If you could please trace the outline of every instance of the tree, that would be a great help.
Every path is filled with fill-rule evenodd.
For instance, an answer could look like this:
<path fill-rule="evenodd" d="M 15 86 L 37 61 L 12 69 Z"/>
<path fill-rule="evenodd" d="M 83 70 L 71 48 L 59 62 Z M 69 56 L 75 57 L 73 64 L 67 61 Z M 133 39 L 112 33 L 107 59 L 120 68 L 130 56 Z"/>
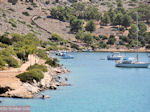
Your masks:
<path fill-rule="evenodd" d="M 106 12 L 103 17 L 101 22 L 102 22 L 103 25 L 106 25 L 110 23 L 110 17 Z"/>
<path fill-rule="evenodd" d="M 74 32 L 79 32 L 77 31 L 82 30 L 83 26 L 83 21 L 80 20 L 76 18 L 74 18 L 70 20 L 71 31 Z"/>
<path fill-rule="evenodd" d="M 93 37 L 90 33 L 86 33 L 84 37 L 84 42 L 88 44 L 89 45 L 93 43 Z"/>
<path fill-rule="evenodd" d="M 139 30 L 139 34 L 144 34 L 147 30 L 147 28 L 144 22 L 139 22 L 139 26 L 138 24 Z"/>
<path fill-rule="evenodd" d="M 123 16 L 122 25 L 125 27 L 129 27 L 133 21 L 134 20 L 130 17 L 132 16 L 126 15 Z"/>
<path fill-rule="evenodd" d="M 92 32 L 96 30 L 96 26 L 93 20 L 90 20 L 87 24 L 85 28 L 86 28 L 86 31 L 88 31 Z"/>
<path fill-rule="evenodd" d="M 148 5 L 142 4 L 140 6 L 139 4 L 138 10 L 140 18 L 142 21 L 146 20 L 146 22 L 149 22 L 150 18 L 150 7 Z"/>
<path fill-rule="evenodd" d="M 117 0 L 117 7 L 123 7 L 122 0 Z"/>
<path fill-rule="evenodd" d="M 9 3 L 13 3 L 11 4 L 14 5 L 19 1 L 17 0 L 8 0 Z"/>
<path fill-rule="evenodd" d="M 110 18 L 111 23 L 113 24 L 116 17 L 116 14 L 114 10 L 110 9 L 108 12 L 108 14 Z"/>
<path fill-rule="evenodd" d="M 77 32 L 75 37 L 77 38 L 75 39 L 83 40 L 84 39 L 84 35 L 85 35 L 83 31 L 79 31 Z"/>
<path fill-rule="evenodd" d="M 129 28 L 129 32 L 128 37 L 131 39 L 135 39 L 136 37 L 136 33 L 137 29 L 136 24 L 132 24 L 130 30 Z"/>
<path fill-rule="evenodd" d="M 107 43 L 108 44 L 114 45 L 114 44 L 116 40 L 115 36 L 114 35 L 110 35 L 110 36 Z"/>
<path fill-rule="evenodd" d="M 91 20 L 91 19 L 100 20 L 101 18 L 101 14 L 98 10 L 98 8 L 90 6 L 88 7 L 87 7 L 84 13 L 85 17 L 84 19 Z"/>
<path fill-rule="evenodd" d="M 51 38 L 48 39 L 52 40 L 58 42 L 58 41 L 62 41 L 64 39 L 62 38 L 61 37 L 61 36 L 55 33 L 53 34 L 52 34 Z"/>
<path fill-rule="evenodd" d="M 118 13 L 114 21 L 114 25 L 121 25 L 122 24 L 122 20 L 123 16 L 122 13 Z"/>

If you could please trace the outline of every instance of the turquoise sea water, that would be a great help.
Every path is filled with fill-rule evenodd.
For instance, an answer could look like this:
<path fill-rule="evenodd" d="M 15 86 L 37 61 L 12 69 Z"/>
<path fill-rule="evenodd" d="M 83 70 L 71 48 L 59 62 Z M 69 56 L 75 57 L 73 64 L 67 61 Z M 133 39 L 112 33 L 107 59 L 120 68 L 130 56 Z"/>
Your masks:
<path fill-rule="evenodd" d="M 70 80 L 67 82 L 73 85 L 70 87 L 61 87 L 55 91 L 48 90 L 43 92 L 45 94 L 51 96 L 51 98 L 46 100 L 38 99 L 18 99 L 4 98 L 0 98 L 4 102 L 0 104 L 1 105 L 31 105 L 31 112 L 150 112 L 150 68 L 145 69 L 145 68 L 140 69 L 132 68 L 116 68 L 114 61 L 100 60 L 101 58 L 105 58 L 109 53 L 70 53 L 76 58 L 72 60 L 66 60 L 60 59 L 60 63 L 67 67 L 71 72 L 64 75 Z M 143 61 L 147 61 L 147 57 L 146 53 L 140 53 L 140 59 Z M 127 56 L 135 56 L 135 53 L 126 53 Z M 122 55 L 126 55 L 123 52 Z"/>

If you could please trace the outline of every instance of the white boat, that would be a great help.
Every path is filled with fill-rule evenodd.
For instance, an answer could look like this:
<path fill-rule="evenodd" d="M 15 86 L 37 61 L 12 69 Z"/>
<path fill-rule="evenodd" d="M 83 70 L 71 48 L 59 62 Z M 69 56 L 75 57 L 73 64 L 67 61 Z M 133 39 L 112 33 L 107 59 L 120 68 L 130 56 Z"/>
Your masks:
<path fill-rule="evenodd" d="M 136 61 L 130 59 L 124 60 L 122 59 L 118 61 L 116 61 L 116 67 L 120 67 L 133 68 L 148 68 L 148 67 L 150 63 L 142 62 L 140 62 L 138 58 L 139 57 L 138 54 L 139 56 L 138 49 L 138 29 L 139 31 L 138 26 L 138 12 L 137 15 L 137 33 L 136 31 L 137 35 L 137 50 L 136 54 L 137 52 Z"/>
<path fill-rule="evenodd" d="M 133 68 L 148 68 L 149 64 L 150 63 L 141 62 L 132 60 L 128 59 L 130 60 L 123 60 L 117 61 L 116 67 L 120 67 Z"/>
<path fill-rule="evenodd" d="M 107 60 L 119 60 L 124 56 L 121 56 L 119 52 L 113 52 L 111 55 L 107 56 Z"/>
<path fill-rule="evenodd" d="M 73 56 L 66 53 L 62 56 L 62 59 L 74 59 L 74 57 Z"/>
<path fill-rule="evenodd" d="M 64 52 L 58 51 L 57 51 L 54 53 L 58 56 L 63 56 L 64 54 Z"/>

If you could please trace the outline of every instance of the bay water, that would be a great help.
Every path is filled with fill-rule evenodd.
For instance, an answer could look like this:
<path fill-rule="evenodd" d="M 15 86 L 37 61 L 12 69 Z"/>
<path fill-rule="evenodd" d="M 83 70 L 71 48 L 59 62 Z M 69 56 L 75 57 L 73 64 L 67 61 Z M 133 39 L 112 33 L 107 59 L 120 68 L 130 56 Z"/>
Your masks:
<path fill-rule="evenodd" d="M 74 56 L 74 59 L 62 59 L 58 57 L 60 62 L 65 67 L 70 70 L 70 73 L 64 74 L 63 76 L 68 78 L 68 84 L 72 84 L 72 86 L 63 87 L 59 87 L 58 90 L 47 90 L 41 93 L 43 93 L 50 96 L 52 98 L 43 100 L 41 99 L 28 99 L 6 98 L 0 98 L 3 102 L 0 105 L 12 105 L 16 106 L 25 105 L 31 106 L 31 112 L 150 112 L 150 68 L 119 68 L 115 67 L 115 61 L 102 60 L 100 59 L 106 58 L 109 53 L 98 53 L 90 52 L 88 53 L 69 53 Z M 139 56 L 140 60 L 146 62 L 148 59 L 146 53 L 140 53 Z M 121 55 L 127 55 L 125 56 L 136 57 L 135 53 L 121 53 Z"/>

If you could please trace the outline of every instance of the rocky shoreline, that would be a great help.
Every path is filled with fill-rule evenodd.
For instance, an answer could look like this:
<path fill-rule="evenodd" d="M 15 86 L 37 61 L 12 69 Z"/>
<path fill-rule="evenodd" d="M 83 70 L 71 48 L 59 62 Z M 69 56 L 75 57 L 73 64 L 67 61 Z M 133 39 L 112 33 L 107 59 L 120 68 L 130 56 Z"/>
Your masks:
<path fill-rule="evenodd" d="M 57 89 L 58 86 L 65 86 L 67 85 L 66 80 L 62 80 L 62 79 L 61 75 L 65 73 L 69 72 L 66 68 L 62 67 L 62 66 L 54 68 L 47 65 L 48 67 L 48 72 L 44 73 L 44 77 L 40 82 L 36 82 L 34 79 L 33 83 L 25 83 L 19 82 L 22 84 L 16 85 L 18 87 L 14 88 L 10 88 L 12 87 L 10 86 L 9 85 L 4 87 L 0 86 L 1 93 L 0 94 L 1 97 L 5 97 L 20 98 L 35 98 L 37 94 L 41 92 L 42 91 L 49 89 L 53 89 L 53 90 Z"/>

